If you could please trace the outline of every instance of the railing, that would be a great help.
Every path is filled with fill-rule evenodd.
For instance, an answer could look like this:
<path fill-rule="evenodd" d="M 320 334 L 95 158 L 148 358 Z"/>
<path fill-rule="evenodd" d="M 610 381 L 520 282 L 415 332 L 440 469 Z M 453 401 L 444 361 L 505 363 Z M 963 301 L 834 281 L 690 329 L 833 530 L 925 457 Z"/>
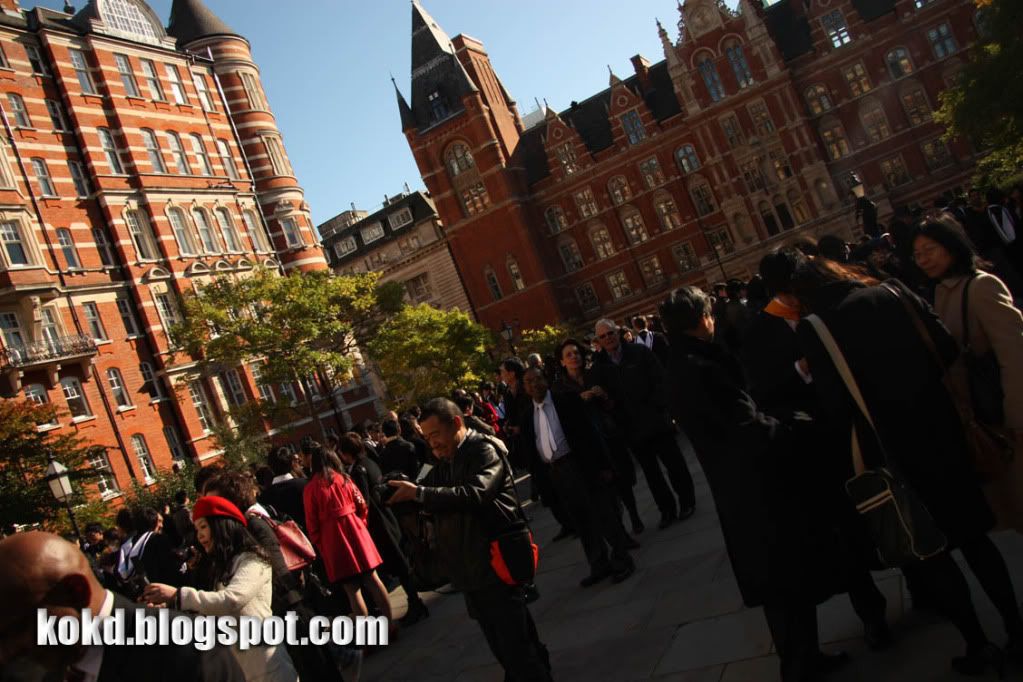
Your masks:
<path fill-rule="evenodd" d="M 17 368 L 46 363 L 79 356 L 91 355 L 97 352 L 96 345 L 92 338 L 82 335 L 60 337 L 56 339 L 37 341 L 17 347 L 0 350 L 0 369 Z"/>

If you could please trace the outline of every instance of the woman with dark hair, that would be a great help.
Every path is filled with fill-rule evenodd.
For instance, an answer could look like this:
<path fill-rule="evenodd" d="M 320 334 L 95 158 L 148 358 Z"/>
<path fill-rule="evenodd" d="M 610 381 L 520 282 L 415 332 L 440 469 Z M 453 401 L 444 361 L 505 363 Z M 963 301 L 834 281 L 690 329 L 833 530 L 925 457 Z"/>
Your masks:
<path fill-rule="evenodd" d="M 143 508 L 135 514 L 135 524 L 140 533 L 129 556 L 134 563 L 135 575 L 144 578 L 150 582 L 160 582 L 180 586 L 184 580 L 183 561 L 174 553 L 174 548 L 164 532 L 164 517 L 153 508 Z"/>
<path fill-rule="evenodd" d="M 953 218 L 947 216 L 922 223 L 914 242 L 914 258 L 919 266 L 935 284 L 935 310 L 958 343 L 976 358 L 993 354 L 999 368 L 1004 398 L 1001 404 L 1001 415 L 994 415 L 994 425 L 1008 428 L 1015 436 L 1017 453 L 1023 452 L 1023 318 L 1004 282 L 983 269 L 988 265 L 981 263 L 969 239 Z M 985 490 L 1000 526 L 1023 532 L 1023 457 L 1017 456 L 1004 474 L 989 482 Z M 950 385 L 960 401 L 969 402 L 971 398 L 965 357 L 960 357 L 949 371 Z"/>
<path fill-rule="evenodd" d="M 197 539 L 213 568 L 216 589 L 201 590 L 190 587 L 176 588 L 167 584 L 153 583 L 146 587 L 143 598 L 152 604 L 167 604 L 177 609 L 197 612 L 204 615 L 265 618 L 272 616 L 272 570 L 266 552 L 248 531 L 246 518 L 232 502 L 222 497 L 209 495 L 198 499 L 192 510 Z M 233 652 L 248 682 L 295 682 L 299 678 L 286 649 L 279 646 L 259 645 L 243 650 L 233 646 Z"/>
<path fill-rule="evenodd" d="M 593 383 L 592 378 L 586 368 L 587 348 L 575 339 L 569 338 L 561 343 L 556 352 L 562 370 L 552 388 L 553 393 L 576 392 L 591 409 L 592 416 L 607 444 L 615 477 L 614 486 L 617 493 L 630 517 L 633 533 L 642 533 L 645 527 L 639 514 L 633 487 L 636 483 L 635 466 L 626 439 L 611 415 L 612 404 L 609 396 L 603 388 Z"/>
<path fill-rule="evenodd" d="M 368 588 L 377 607 L 390 622 L 392 616 L 387 591 L 375 570 L 383 562 L 366 526 L 369 509 L 364 497 L 348 475 L 343 472 L 342 464 L 335 454 L 316 443 L 310 450 L 312 477 L 303 492 L 308 534 L 323 560 L 329 582 L 342 586 L 346 593 L 354 615 L 369 615 L 362 591 L 364 587 Z"/>
<path fill-rule="evenodd" d="M 952 548 L 960 548 L 983 587 L 1001 612 L 1014 639 L 1019 613 L 1005 561 L 987 535 L 995 521 L 973 472 L 963 428 L 953 402 L 942 381 L 946 369 L 959 355 L 955 341 L 928 305 L 896 279 L 879 286 L 856 269 L 816 258 L 799 264 L 793 279 L 793 290 L 804 312 L 817 315 L 830 331 L 850 367 L 876 428 L 872 431 L 856 412 L 845 384 L 813 326 L 804 320 L 797 329 L 817 391 L 819 414 L 828 419 L 835 432 L 848 434 L 855 425 L 868 467 L 890 461 L 927 508 Z M 963 674 L 982 675 L 990 666 L 1000 670 L 1004 664 L 1003 652 L 989 642 L 977 618 L 965 578 L 947 550 L 932 558 L 902 566 L 913 582 L 925 588 L 966 640 L 966 655 L 952 660 L 953 669 Z M 847 478 L 852 478 L 850 441 L 843 438 L 839 459 Z"/>
<path fill-rule="evenodd" d="M 781 661 L 781 682 L 803 682 L 817 680 L 846 661 L 846 655 L 824 655 L 819 648 L 816 606 L 837 591 L 842 566 L 833 565 L 834 555 L 811 543 L 813 510 L 806 497 L 806 485 L 798 485 L 788 427 L 760 411 L 746 390 L 741 364 L 720 344 L 714 342 L 716 326 L 710 297 L 698 288 L 689 286 L 676 290 L 660 308 L 670 342 L 671 357 L 668 370 L 669 402 L 673 413 L 691 441 L 711 489 L 734 575 L 746 607 L 762 606 Z"/>
<path fill-rule="evenodd" d="M 850 249 L 848 243 L 844 240 L 837 236 L 831 234 L 822 236 L 818 242 L 819 256 L 841 263 L 847 263 L 850 255 Z"/>
<path fill-rule="evenodd" d="M 351 478 L 368 504 L 369 509 L 367 523 L 369 533 L 383 561 L 383 569 L 389 574 L 398 578 L 406 594 L 408 602 L 407 612 L 400 620 L 401 625 L 411 625 L 419 622 L 429 616 L 428 609 L 420 598 L 411 575 L 409 561 L 401 549 L 401 529 L 395 514 L 380 497 L 380 487 L 384 484 L 383 475 L 379 466 L 367 456 L 362 440 L 356 433 L 347 433 L 340 438 L 338 452 L 343 463 L 348 466 Z"/>

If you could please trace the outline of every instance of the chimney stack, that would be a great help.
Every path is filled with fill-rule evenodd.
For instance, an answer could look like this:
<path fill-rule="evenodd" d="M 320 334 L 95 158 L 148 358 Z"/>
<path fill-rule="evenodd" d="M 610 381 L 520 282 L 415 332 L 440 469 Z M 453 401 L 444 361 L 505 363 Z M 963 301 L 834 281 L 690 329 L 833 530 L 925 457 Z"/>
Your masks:
<path fill-rule="evenodd" d="M 645 92 L 651 89 L 649 75 L 650 61 L 641 55 L 637 54 L 630 59 L 635 72 L 642 87 L 642 91 Z"/>

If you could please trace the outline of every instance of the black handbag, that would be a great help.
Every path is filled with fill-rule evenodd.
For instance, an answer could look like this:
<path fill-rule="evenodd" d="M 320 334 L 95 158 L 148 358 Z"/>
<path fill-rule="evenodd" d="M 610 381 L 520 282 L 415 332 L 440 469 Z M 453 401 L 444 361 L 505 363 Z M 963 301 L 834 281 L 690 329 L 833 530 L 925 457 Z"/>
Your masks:
<path fill-rule="evenodd" d="M 965 282 L 962 295 L 961 308 L 963 331 L 963 357 L 968 375 L 968 386 L 973 413 L 976 419 L 982 423 L 991 426 L 1003 426 L 1005 421 L 1004 406 L 1004 395 L 1000 366 L 993 350 L 981 355 L 974 354 L 970 343 L 968 293 L 970 285 L 979 273 L 973 273 Z"/>
<path fill-rule="evenodd" d="M 935 556 L 947 549 L 947 539 L 920 499 L 885 458 L 885 465 L 868 469 L 864 462 L 854 417 L 851 429 L 851 449 L 855 476 L 846 482 L 846 491 L 867 528 L 881 562 L 885 567 L 898 567 Z M 853 375 L 835 340 L 822 320 L 817 315 L 810 315 L 806 319 L 816 331 L 851 396 L 883 452 L 883 448 L 871 416 Z"/>

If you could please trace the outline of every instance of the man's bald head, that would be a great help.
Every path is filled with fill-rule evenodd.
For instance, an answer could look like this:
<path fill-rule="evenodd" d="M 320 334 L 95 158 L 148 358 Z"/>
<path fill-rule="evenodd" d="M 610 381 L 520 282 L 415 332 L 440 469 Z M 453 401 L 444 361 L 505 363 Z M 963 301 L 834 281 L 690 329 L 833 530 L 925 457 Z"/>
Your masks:
<path fill-rule="evenodd" d="M 0 612 L 0 665 L 28 651 L 35 641 L 36 608 L 46 608 L 51 615 L 60 616 L 72 615 L 78 617 L 83 608 L 91 608 L 94 613 L 99 612 L 105 597 L 105 592 L 83 553 L 74 545 L 53 534 L 41 532 L 18 533 L 0 541 L 0 602 L 4 607 Z M 79 656 L 77 651 L 64 651 L 68 657 L 60 656 L 54 646 L 37 649 L 42 662 L 60 665 Z"/>

